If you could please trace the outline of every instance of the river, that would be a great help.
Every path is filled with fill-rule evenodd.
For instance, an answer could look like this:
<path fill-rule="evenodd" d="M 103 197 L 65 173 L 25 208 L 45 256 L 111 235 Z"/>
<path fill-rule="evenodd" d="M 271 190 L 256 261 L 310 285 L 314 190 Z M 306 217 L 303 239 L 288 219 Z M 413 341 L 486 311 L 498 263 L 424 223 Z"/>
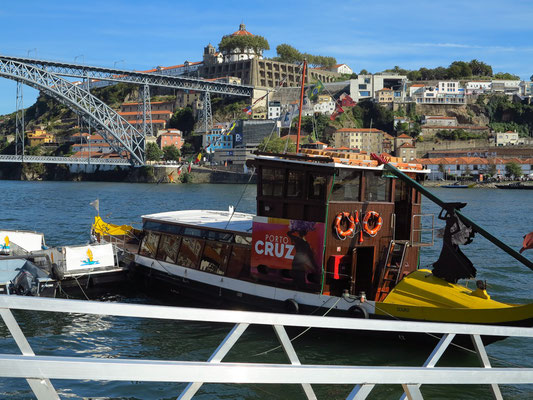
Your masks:
<path fill-rule="evenodd" d="M 100 214 L 113 223 L 140 223 L 140 215 L 178 209 L 226 209 L 229 204 L 238 205 L 238 211 L 255 212 L 255 185 L 171 185 L 82 182 L 38 182 L 0 181 L 1 228 L 39 231 L 44 233 L 48 246 L 87 243 L 95 210 L 88 203 L 98 198 L 100 202 Z M 133 319 L 80 315 L 40 314 L 29 312 L 16 312 L 16 316 L 36 353 L 42 355 L 124 358 L 140 357 L 169 360 L 206 360 L 230 327 L 208 324 L 184 324 L 179 322 Z M 433 188 L 432 192 L 446 200 L 468 202 L 464 213 L 514 248 L 520 249 L 523 235 L 533 230 L 533 192 L 490 189 L 453 189 Z M 429 352 L 415 343 L 400 345 L 366 338 L 355 340 L 331 340 L 325 335 L 309 334 L 297 340 L 294 345 L 304 364 L 333 363 L 359 365 L 379 364 L 421 366 Z M 533 273 L 478 235 L 472 244 L 462 249 L 478 269 L 478 278 L 488 281 L 488 291 L 494 299 L 516 303 L 532 302 Z M 53 383 L 63 399 L 172 399 L 177 397 L 185 384 L 128 382 L 99 382 L 58 380 Z M 304 399 L 301 387 L 276 385 L 203 385 L 195 399 Z M 251 327 L 225 361 L 287 362 L 281 351 L 274 351 L 265 356 L 254 356 L 277 345 L 274 333 L 269 329 Z M 532 366 L 533 345 L 524 339 L 507 339 L 488 346 L 493 366 Z M 481 399 L 491 397 L 488 388 L 480 386 L 422 386 L 422 394 L 429 399 Z M 0 399 L 20 400 L 34 397 L 25 380 L 0 379 Z M 460 350 L 452 350 L 438 365 L 478 366 L 477 357 Z M 343 385 L 333 386 L 317 385 L 315 389 L 319 399 L 344 399 L 353 387 Z M 100 300 L 158 304 L 158 300 L 141 293 L 111 293 Z M 533 399 L 533 386 L 523 386 L 502 386 L 504 397 L 514 399 Z M 369 399 L 397 399 L 402 392 L 398 386 L 375 387 Z M 18 352 L 4 325 L 0 322 L 0 345 L 4 354 Z M 434 247 L 422 249 L 421 266 L 428 265 L 438 257 L 441 245 L 437 242 Z M 438 208 L 424 198 L 422 212 L 438 214 Z M 533 259 L 533 249 L 523 254 Z"/>

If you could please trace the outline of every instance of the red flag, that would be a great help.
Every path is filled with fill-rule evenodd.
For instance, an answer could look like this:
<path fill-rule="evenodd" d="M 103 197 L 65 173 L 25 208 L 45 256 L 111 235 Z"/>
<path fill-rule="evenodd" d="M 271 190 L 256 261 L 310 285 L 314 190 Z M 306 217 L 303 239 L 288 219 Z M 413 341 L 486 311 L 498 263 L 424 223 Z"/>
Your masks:
<path fill-rule="evenodd" d="M 519 252 L 521 253 L 526 250 L 528 249 L 532 249 L 533 247 L 533 232 L 530 232 L 530 233 L 524 236 L 524 239 L 522 247 Z"/>
<path fill-rule="evenodd" d="M 193 162 L 198 163 L 200 162 L 202 157 L 202 153 L 200 152 L 197 156 L 195 161 Z"/>
<path fill-rule="evenodd" d="M 336 119 L 338 115 L 339 115 L 344 112 L 344 111 L 340 105 L 337 105 L 336 109 L 335 110 L 330 116 L 330 120 L 332 120 L 332 121 Z"/>
<path fill-rule="evenodd" d="M 190 173 L 192 168 L 192 163 L 189 163 L 188 169 L 188 173 Z"/>
<path fill-rule="evenodd" d="M 178 177 L 180 175 L 182 171 L 182 167 L 181 167 L 180 168 L 179 167 L 177 171 Z"/>
<path fill-rule="evenodd" d="M 339 98 L 341 106 L 352 107 L 356 106 L 357 102 L 356 104 L 354 101 L 348 94 L 344 93 L 343 93 Z"/>

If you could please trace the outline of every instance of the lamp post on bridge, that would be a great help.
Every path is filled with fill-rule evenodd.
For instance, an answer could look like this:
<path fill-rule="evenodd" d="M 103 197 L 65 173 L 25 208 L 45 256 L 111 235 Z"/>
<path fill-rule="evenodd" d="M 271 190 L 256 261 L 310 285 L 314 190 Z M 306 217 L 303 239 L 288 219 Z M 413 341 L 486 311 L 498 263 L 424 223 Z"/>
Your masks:
<path fill-rule="evenodd" d="M 74 61 L 75 63 L 77 59 L 81 57 L 82 59 L 82 64 L 85 64 L 84 59 L 84 55 L 82 54 L 74 57 Z"/>
<path fill-rule="evenodd" d="M 35 58 L 37 58 L 37 48 L 35 48 L 27 50 L 27 57 L 29 58 L 31 52 L 34 52 L 35 54 Z"/>
<path fill-rule="evenodd" d="M 113 68 L 116 68 L 116 64 L 121 62 L 124 63 L 125 63 L 125 60 L 121 59 L 123 60 L 119 60 L 115 61 L 114 62 Z"/>

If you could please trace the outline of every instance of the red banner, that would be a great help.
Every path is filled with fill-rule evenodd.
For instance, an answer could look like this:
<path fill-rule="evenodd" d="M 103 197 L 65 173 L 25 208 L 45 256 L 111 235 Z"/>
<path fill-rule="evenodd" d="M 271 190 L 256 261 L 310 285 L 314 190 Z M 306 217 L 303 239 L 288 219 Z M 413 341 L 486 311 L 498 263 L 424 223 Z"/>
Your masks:
<path fill-rule="evenodd" d="M 252 235 L 252 247 L 251 266 L 256 268 L 263 265 L 271 269 L 282 269 L 315 273 L 320 273 L 322 265 L 325 227 L 325 223 L 264 217 L 254 217 Z"/>

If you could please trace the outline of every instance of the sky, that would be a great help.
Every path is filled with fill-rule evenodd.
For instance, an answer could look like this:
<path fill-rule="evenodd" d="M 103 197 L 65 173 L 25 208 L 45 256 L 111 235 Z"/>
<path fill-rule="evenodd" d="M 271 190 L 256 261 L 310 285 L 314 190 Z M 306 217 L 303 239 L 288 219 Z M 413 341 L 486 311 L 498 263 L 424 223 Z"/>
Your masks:
<path fill-rule="evenodd" d="M 342 2 L 306 0 L 235 1 L 205 0 L 198 2 L 175 0 L 128 1 L 100 0 L 85 1 L 47 0 L 28 0 L 13 2 L 3 0 L 0 9 L 0 54 L 12 56 L 28 56 L 44 59 L 134 70 L 181 64 L 185 61 L 201 61 L 204 46 L 210 43 L 216 46 L 223 35 L 230 34 L 238 29 L 240 23 L 245 23 L 247 30 L 266 38 L 271 47 L 263 56 L 274 57 L 276 45 L 287 43 L 305 53 L 335 57 L 338 63 L 347 63 L 356 73 L 364 69 L 373 73 L 397 66 L 408 69 L 447 67 L 454 61 L 478 59 L 492 66 L 494 72 L 510 72 L 528 81 L 533 72 L 533 0 L 449 0 L 445 1 L 429 0 L 346 0 Z M 0 77 L 0 116 L 16 110 L 16 83 Z M 34 89 L 24 86 L 24 107 L 32 105 L 38 94 Z"/>

